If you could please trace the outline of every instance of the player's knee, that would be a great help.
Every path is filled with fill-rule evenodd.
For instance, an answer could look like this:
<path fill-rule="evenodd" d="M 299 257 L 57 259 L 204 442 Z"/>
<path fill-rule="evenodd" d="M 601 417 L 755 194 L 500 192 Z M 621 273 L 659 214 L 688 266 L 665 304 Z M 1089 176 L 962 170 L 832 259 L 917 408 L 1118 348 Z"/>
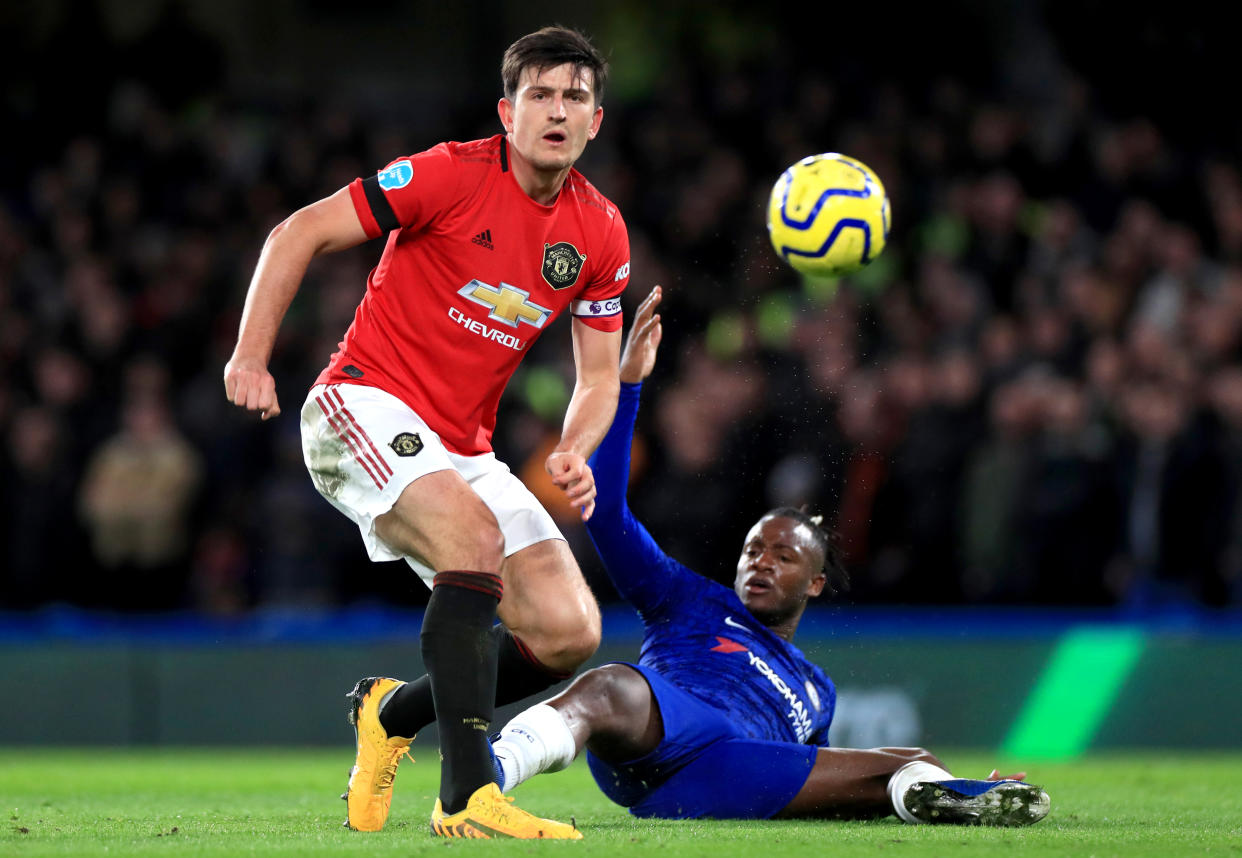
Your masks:
<path fill-rule="evenodd" d="M 596 651 L 600 643 L 600 635 L 597 628 L 594 632 L 584 629 L 572 637 L 563 651 L 562 662 L 572 662 L 574 668 L 561 668 L 565 670 L 575 669 L 589 659 Z"/>
<path fill-rule="evenodd" d="M 573 660 L 575 668 L 583 663 L 595 653 L 601 643 L 601 622 L 599 609 L 593 599 L 588 599 L 578 607 L 578 621 L 566 648 L 566 657 Z"/>
<path fill-rule="evenodd" d="M 650 706 L 650 693 L 646 682 L 639 673 L 632 668 L 621 664 L 611 664 L 590 671 L 584 675 L 583 680 L 590 679 L 584 690 L 600 703 L 602 709 L 614 716 L 624 719 Z"/>
<path fill-rule="evenodd" d="M 549 609 L 543 613 L 538 624 L 531 628 L 524 637 L 542 663 L 554 671 L 568 673 L 575 670 L 595 653 L 601 641 L 601 628 L 599 610 L 593 599 L 588 597 L 579 599 L 566 599 L 553 609 Z"/>
<path fill-rule="evenodd" d="M 564 631 L 549 640 L 539 658 L 548 667 L 558 672 L 568 673 L 575 670 L 594 654 L 600 643 L 599 629 L 579 628 Z"/>
<path fill-rule="evenodd" d="M 589 670 L 577 677 L 567 689 L 549 702 L 569 719 L 588 725 L 590 735 L 606 734 L 614 731 L 617 724 L 625 721 L 633 695 L 626 690 L 626 673 L 642 682 L 641 678 L 632 670 L 622 665 L 615 664 Z"/>
<path fill-rule="evenodd" d="M 614 664 L 591 670 L 579 677 L 570 688 L 551 703 L 568 719 L 585 726 L 588 735 L 587 748 L 602 759 L 612 761 L 634 759 L 650 752 L 657 746 L 663 734 L 657 706 L 645 679 L 637 670 L 626 665 Z"/>

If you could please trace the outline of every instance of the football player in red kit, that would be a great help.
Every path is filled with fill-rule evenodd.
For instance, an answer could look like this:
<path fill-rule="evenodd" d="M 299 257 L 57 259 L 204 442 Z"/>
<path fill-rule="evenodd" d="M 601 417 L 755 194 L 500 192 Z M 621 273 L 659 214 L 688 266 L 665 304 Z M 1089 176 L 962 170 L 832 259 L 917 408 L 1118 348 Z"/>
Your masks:
<path fill-rule="evenodd" d="M 406 683 L 387 678 L 362 679 L 349 695 L 358 753 L 347 788 L 348 826 L 360 830 L 379 830 L 387 819 L 396 767 L 417 730 L 437 720 L 441 738 L 441 787 L 430 825 L 439 836 L 579 837 L 573 826 L 531 816 L 508 803 L 496 786 L 486 738 L 495 704 L 521 699 L 565 677 L 594 652 L 601 634 L 598 608 L 567 545 L 547 512 L 491 451 L 497 405 L 504 386 L 534 341 L 564 310 L 570 312 L 577 378 L 558 445 L 545 464 L 554 481 L 586 520 L 594 509 L 595 485 L 586 460 L 609 427 L 617 404 L 622 292 L 630 279 L 627 229 L 617 209 L 572 168 L 587 142 L 599 132 L 607 65 L 595 47 L 577 31 L 551 26 L 517 40 L 504 54 L 499 116 L 505 133 L 481 141 L 442 144 L 405 158 L 293 214 L 272 231 L 260 256 L 245 303 L 237 346 L 224 372 L 229 401 L 268 418 L 281 413 L 268 363 L 278 327 L 312 258 L 385 235 L 386 243 L 350 329 L 303 404 L 301 421 L 305 461 L 319 493 L 357 524 L 372 560 L 403 558 L 433 588 L 420 636 L 427 677 Z"/>

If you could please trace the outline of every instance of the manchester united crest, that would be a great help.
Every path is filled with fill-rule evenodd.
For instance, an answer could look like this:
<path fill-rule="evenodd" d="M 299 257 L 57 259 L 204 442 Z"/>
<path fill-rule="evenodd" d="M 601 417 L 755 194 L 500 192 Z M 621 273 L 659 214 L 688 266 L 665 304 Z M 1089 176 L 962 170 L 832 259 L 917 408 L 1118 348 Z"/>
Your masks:
<path fill-rule="evenodd" d="M 419 453 L 423 448 L 423 443 L 419 435 L 415 433 L 403 432 L 394 437 L 389 445 L 398 456 L 405 457 L 410 457 Z"/>
<path fill-rule="evenodd" d="M 542 268 L 542 274 L 546 282 L 554 289 L 562 289 L 570 287 L 576 283 L 586 257 L 571 244 L 563 241 L 552 244 L 545 244 Z"/>

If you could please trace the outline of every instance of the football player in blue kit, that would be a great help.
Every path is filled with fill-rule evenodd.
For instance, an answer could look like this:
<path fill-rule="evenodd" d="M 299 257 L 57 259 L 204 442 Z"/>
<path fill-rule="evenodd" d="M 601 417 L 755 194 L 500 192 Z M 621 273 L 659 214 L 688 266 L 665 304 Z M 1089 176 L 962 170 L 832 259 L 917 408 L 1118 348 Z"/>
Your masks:
<path fill-rule="evenodd" d="M 506 792 L 538 773 L 563 769 L 585 748 L 593 777 L 606 795 L 636 816 L 669 818 L 872 817 L 893 813 L 906 822 L 1023 825 L 1041 820 L 1051 807 L 1047 793 L 1017 775 L 979 780 L 956 779 L 936 756 L 921 748 L 848 749 L 827 747 L 836 694 L 832 681 L 791 642 L 809 598 L 849 585 L 826 531 L 802 511 L 784 507 L 765 514 L 745 536 L 733 590 L 698 575 L 663 553 L 626 505 L 631 439 L 643 379 L 651 373 L 662 333 L 657 286 L 639 308 L 622 356 L 620 402 L 612 427 L 591 460 L 599 492 L 589 531 L 618 591 L 638 610 L 645 628 L 638 664 L 613 663 L 585 673 L 560 695 L 519 713 L 493 740 L 500 786 Z"/>

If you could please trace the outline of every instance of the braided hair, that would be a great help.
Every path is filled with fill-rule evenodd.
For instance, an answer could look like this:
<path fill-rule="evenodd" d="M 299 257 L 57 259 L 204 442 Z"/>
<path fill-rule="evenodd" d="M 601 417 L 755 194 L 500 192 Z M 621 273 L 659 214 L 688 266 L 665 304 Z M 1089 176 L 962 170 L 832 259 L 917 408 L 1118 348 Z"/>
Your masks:
<path fill-rule="evenodd" d="M 784 506 L 770 510 L 762 518 L 788 518 L 806 526 L 810 532 L 816 546 L 822 553 L 824 559 L 821 570 L 826 576 L 826 589 L 831 596 L 850 589 L 849 573 L 844 566 L 837 544 L 836 534 L 823 526 L 823 515 L 809 515 L 805 506 L 798 508 Z"/>

